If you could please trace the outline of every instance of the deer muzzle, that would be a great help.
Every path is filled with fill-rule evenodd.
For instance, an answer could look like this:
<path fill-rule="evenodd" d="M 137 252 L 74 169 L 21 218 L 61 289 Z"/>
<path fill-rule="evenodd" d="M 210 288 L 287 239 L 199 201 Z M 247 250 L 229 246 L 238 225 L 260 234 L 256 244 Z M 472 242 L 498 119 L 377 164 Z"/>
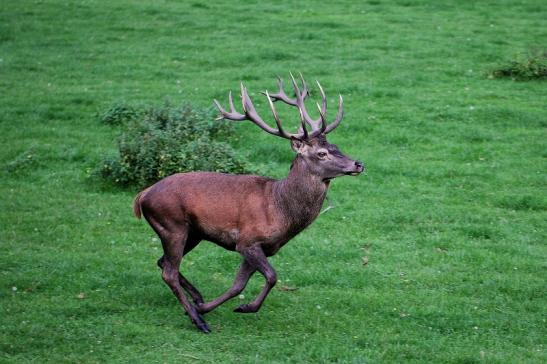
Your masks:
<path fill-rule="evenodd" d="M 359 161 L 354 161 L 354 164 L 351 169 L 345 172 L 346 175 L 356 176 L 363 172 L 365 169 L 365 164 Z"/>

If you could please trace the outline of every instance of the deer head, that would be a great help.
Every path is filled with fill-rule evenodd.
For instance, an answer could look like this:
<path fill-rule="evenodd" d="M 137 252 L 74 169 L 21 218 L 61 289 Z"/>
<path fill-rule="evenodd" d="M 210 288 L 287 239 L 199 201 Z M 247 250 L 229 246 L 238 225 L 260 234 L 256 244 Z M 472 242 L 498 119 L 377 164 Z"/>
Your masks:
<path fill-rule="evenodd" d="M 327 104 L 327 98 L 319 82 L 317 83 L 322 99 L 321 105 L 317 104 L 319 115 L 318 119 L 313 119 L 306 110 L 305 100 L 310 94 L 304 78 L 300 73 L 302 91 L 291 73 L 291 79 L 295 94 L 295 98 L 288 97 L 284 90 L 283 82 L 279 77 L 277 82 L 279 89 L 277 93 L 271 94 L 267 91 L 261 92 L 267 97 L 277 129 L 270 126 L 259 116 L 247 91 L 246 87 L 241 82 L 241 95 L 243 114 L 235 110 L 231 91 L 229 95 L 229 102 L 230 110 L 226 111 L 216 99 L 214 101 L 221 114 L 218 119 L 225 119 L 233 121 L 240 121 L 249 120 L 270 134 L 290 140 L 292 149 L 297 153 L 297 158 L 302 158 L 307 164 L 309 172 L 326 181 L 342 175 L 357 175 L 364 171 L 364 164 L 359 161 L 354 160 L 342 154 L 336 145 L 328 143 L 326 136 L 339 125 L 343 117 L 343 97 L 339 95 L 338 113 L 332 123 L 326 122 Z M 281 101 L 288 105 L 297 107 L 300 115 L 300 127 L 298 133 L 292 134 L 285 131 L 282 125 L 274 105 L 275 101 Z"/>

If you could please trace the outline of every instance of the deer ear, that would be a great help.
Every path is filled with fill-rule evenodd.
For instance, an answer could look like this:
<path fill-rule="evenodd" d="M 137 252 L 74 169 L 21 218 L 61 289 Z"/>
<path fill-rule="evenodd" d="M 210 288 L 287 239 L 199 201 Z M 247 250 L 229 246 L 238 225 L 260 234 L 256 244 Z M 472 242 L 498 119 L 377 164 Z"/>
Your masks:
<path fill-rule="evenodd" d="M 297 138 L 293 137 L 291 137 L 291 146 L 293 150 L 297 153 L 302 153 L 304 148 L 305 143 L 301 140 Z"/>

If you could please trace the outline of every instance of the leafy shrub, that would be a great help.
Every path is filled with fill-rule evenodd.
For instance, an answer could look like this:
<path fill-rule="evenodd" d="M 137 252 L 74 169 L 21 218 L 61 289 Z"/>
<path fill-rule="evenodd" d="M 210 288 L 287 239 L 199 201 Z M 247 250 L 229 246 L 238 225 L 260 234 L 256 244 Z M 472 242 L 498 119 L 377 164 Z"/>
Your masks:
<path fill-rule="evenodd" d="M 123 102 L 120 102 L 115 104 L 99 116 L 102 123 L 113 125 L 120 125 L 130 121 L 134 120 L 140 116 L 140 112 L 134 107 Z"/>
<path fill-rule="evenodd" d="M 512 61 L 493 70 L 488 77 L 493 78 L 511 78 L 517 80 L 547 79 L 547 51 L 544 51 L 533 54 L 529 54 L 526 56 L 522 56 Z"/>
<path fill-rule="evenodd" d="M 120 185 L 135 185 L 142 187 L 149 185 L 166 176 L 179 172 L 196 171 L 194 170 L 225 172 L 240 174 L 249 172 L 250 168 L 245 160 L 237 156 L 234 150 L 228 144 L 218 141 L 227 139 L 232 132 L 232 126 L 227 122 L 215 122 L 211 114 L 188 105 L 176 108 L 166 105 L 137 112 L 140 117 L 132 119 L 124 125 L 124 129 L 118 141 L 119 155 L 104 158 L 98 170 L 101 177 Z"/>

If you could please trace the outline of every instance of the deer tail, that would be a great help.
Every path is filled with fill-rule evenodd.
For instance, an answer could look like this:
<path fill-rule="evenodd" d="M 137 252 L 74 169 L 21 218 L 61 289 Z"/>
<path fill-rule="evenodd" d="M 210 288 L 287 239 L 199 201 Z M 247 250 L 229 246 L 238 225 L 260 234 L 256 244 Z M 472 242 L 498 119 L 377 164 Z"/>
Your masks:
<path fill-rule="evenodd" d="M 136 196 L 133 203 L 133 211 L 135 216 L 139 219 L 140 219 L 142 215 L 141 206 L 141 198 L 148 192 L 149 188 L 147 188 L 136 195 Z"/>

